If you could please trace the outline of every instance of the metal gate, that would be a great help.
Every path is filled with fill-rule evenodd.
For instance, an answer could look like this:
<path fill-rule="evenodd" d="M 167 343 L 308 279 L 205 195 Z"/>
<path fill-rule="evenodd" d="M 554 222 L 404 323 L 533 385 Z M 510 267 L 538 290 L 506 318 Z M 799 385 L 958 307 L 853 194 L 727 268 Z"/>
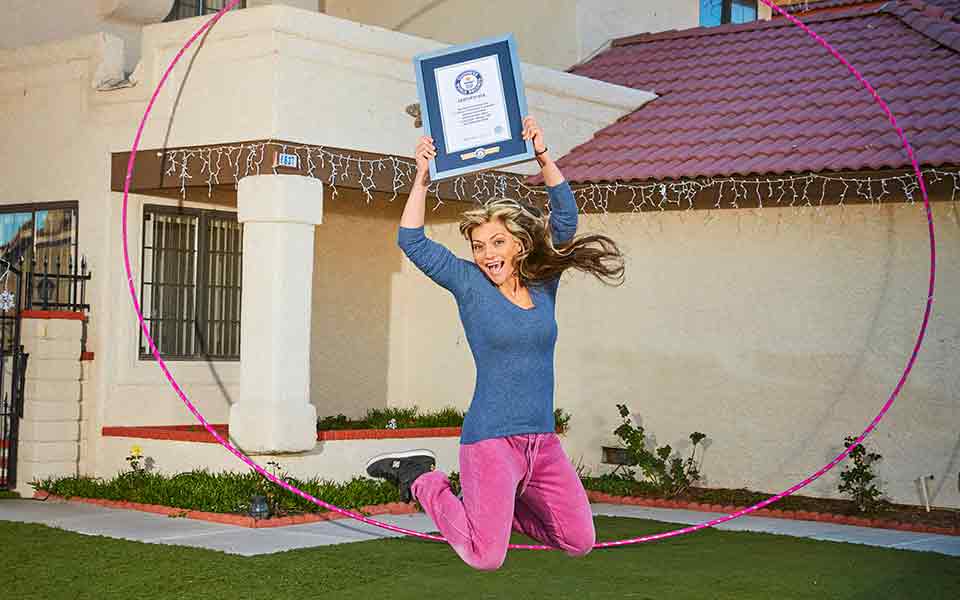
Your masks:
<path fill-rule="evenodd" d="M 8 490 L 16 487 L 16 476 L 19 420 L 23 415 L 24 386 L 27 358 L 20 341 L 21 327 L 21 316 L 23 273 L 19 267 L 0 257 L 0 490 Z"/>

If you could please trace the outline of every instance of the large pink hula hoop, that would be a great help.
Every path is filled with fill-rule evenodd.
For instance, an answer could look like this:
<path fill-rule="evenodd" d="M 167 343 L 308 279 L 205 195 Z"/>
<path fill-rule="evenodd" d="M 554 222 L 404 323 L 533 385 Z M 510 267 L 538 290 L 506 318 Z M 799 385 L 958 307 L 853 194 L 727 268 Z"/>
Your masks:
<path fill-rule="evenodd" d="M 930 266 L 927 299 L 922 321 L 913 351 L 897 384 L 877 415 L 857 438 L 855 443 L 807 478 L 774 496 L 754 505 L 716 519 L 663 533 L 628 539 L 600 542 L 594 547 L 603 548 L 628 545 L 670 538 L 724 523 L 756 511 L 798 491 L 817 479 L 841 462 L 879 423 L 890 408 L 903 386 L 915 362 L 925 334 L 932 308 L 935 279 L 936 256 L 933 218 L 927 192 L 918 162 L 910 145 L 890 109 L 864 77 L 827 42 L 804 24 L 769 0 L 760 1 L 798 26 L 815 40 L 848 69 L 870 94 L 886 115 L 897 133 L 910 160 L 919 185 L 927 216 L 930 246 Z M 159 354 L 142 315 L 133 280 L 127 243 L 127 219 L 128 197 L 137 150 L 146 122 L 161 89 L 175 66 L 189 47 L 240 0 L 231 0 L 227 5 L 196 31 L 171 61 L 153 93 L 139 125 L 132 147 L 124 185 L 122 211 L 122 244 L 124 264 L 130 296 L 142 330 L 157 363 L 172 387 L 190 411 L 204 427 L 221 445 L 254 470 L 277 485 L 322 507 L 371 525 L 395 532 L 434 541 L 446 541 L 443 537 L 426 534 L 381 522 L 325 502 L 279 479 L 249 458 L 217 433 L 185 395 Z M 514 545 L 509 548 L 518 549 L 545 550 L 554 548 L 542 545 Z"/>

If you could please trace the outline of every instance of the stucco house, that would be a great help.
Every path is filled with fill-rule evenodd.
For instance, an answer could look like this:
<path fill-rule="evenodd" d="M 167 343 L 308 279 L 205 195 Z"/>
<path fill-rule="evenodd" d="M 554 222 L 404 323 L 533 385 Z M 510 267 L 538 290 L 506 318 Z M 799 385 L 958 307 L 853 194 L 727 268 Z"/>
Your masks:
<path fill-rule="evenodd" d="M 84 258 L 92 276 L 66 311 L 26 305 L 19 318 L 26 359 L 20 412 L 9 408 L 16 471 L 4 485 L 29 493 L 29 480 L 53 474 L 113 475 L 135 441 L 162 471 L 243 466 L 204 434 L 187 429 L 195 420 L 170 388 L 140 333 L 128 290 L 132 284 L 158 347 L 184 391 L 208 419 L 261 462 L 277 458 L 291 474 L 342 479 L 356 475 L 368 454 L 415 444 L 437 450 L 442 468 L 456 469 L 457 437 L 317 440 L 315 417 L 392 406 L 467 408 L 474 369 L 452 301 L 402 257 L 395 239 L 418 130 L 406 109 L 417 100 L 411 58 L 417 53 L 508 31 L 517 35 L 530 111 L 539 118 L 582 207 L 581 228 L 601 230 L 619 239 L 628 253 L 627 283 L 614 289 L 575 275 L 564 280 L 558 312 L 556 404 L 574 415 L 564 443 L 572 458 L 595 472 L 618 419 L 615 404 L 628 404 L 656 440 L 681 450 L 694 429 L 710 436 L 703 467 L 707 485 L 779 491 L 837 455 L 845 435 L 861 431 L 890 393 L 912 349 L 926 296 L 927 227 L 906 160 L 884 115 L 847 72 L 799 30 L 753 2 L 487 2 L 249 1 L 223 18 L 179 64 L 159 96 L 137 153 L 126 227 L 134 279 L 126 281 L 121 248 L 122 190 L 133 134 L 161 74 L 204 17 L 222 3 L 104 0 L 69 11 L 45 2 L 19 3 L 0 57 L 0 207 L 17 218 L 0 216 L 0 231 L 55 229 L 47 214 L 60 215 L 59 237 L 74 271 Z M 889 496 L 899 502 L 918 502 L 917 477 L 934 474 L 933 503 L 958 508 L 960 361 L 957 196 L 956 96 L 960 85 L 960 27 L 949 7 L 916 1 L 804 3 L 811 25 L 861 69 L 898 114 L 923 164 L 934 204 L 939 269 L 935 310 L 918 363 L 893 409 L 870 441 L 885 457 L 880 473 Z M 457 235 L 457 214 L 476 200 L 513 193 L 540 199 L 530 164 L 506 171 L 464 178 L 437 186 L 427 234 L 467 257 L 468 247 Z M 805 490 L 813 495 L 835 495 L 834 473 Z"/>

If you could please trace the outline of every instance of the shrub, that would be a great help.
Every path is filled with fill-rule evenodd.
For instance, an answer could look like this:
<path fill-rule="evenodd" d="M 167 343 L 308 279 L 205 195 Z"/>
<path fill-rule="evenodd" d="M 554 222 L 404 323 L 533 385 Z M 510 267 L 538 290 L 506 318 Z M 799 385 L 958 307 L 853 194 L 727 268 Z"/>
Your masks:
<path fill-rule="evenodd" d="M 462 426 L 465 413 L 454 408 L 450 407 L 422 414 L 417 407 L 408 408 L 398 407 L 399 408 L 369 409 L 364 417 L 360 419 L 350 419 L 342 414 L 318 418 L 317 425 L 318 431 L 331 430 L 362 429 L 407 428 L 454 427 Z"/>
<path fill-rule="evenodd" d="M 67 498 L 72 497 L 97 498 L 153 504 L 206 512 L 246 514 L 252 495 L 266 495 L 273 515 L 326 511 L 322 508 L 270 482 L 252 470 L 246 473 L 228 472 L 212 473 L 202 469 L 171 475 L 147 472 L 125 471 L 110 479 L 83 477 L 51 478 L 30 483 L 37 489 Z M 276 463 L 270 465 L 274 474 L 280 474 L 284 480 L 318 498 L 337 506 L 352 509 L 364 506 L 400 501 L 397 488 L 388 482 L 359 477 L 343 483 L 319 479 L 299 480 L 284 474 Z"/>
<path fill-rule="evenodd" d="M 879 453 L 868 452 L 862 442 L 851 450 L 848 456 L 852 463 L 848 463 L 840 475 L 841 482 L 837 488 L 840 492 L 849 496 L 860 512 L 873 512 L 881 508 L 884 503 L 882 499 L 883 493 L 875 482 L 877 477 L 873 471 L 873 465 L 883 458 Z M 858 439 L 852 435 L 844 438 L 844 447 L 849 448 Z"/>
<path fill-rule="evenodd" d="M 644 428 L 634 424 L 628 406 L 617 404 L 618 409 L 623 422 L 613 431 L 627 449 L 632 465 L 638 466 L 643 476 L 643 481 L 651 484 L 658 493 L 667 497 L 674 497 L 684 492 L 701 478 L 700 467 L 696 459 L 696 451 L 699 444 L 706 436 L 699 432 L 692 432 L 689 437 L 692 444 L 690 454 L 685 460 L 674 455 L 671 445 L 664 445 L 652 451 L 647 448 Z M 635 477 L 635 472 L 628 469 L 629 477 Z"/>

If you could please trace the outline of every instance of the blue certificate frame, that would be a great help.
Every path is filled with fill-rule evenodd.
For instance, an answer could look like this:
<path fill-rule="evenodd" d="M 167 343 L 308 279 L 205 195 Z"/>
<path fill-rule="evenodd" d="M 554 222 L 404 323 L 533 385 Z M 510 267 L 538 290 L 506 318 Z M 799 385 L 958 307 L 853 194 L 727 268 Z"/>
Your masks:
<path fill-rule="evenodd" d="M 434 139 L 437 155 L 429 164 L 431 181 L 438 181 L 470 173 L 514 164 L 534 159 L 533 142 L 522 139 L 522 119 L 528 112 L 514 35 L 508 34 L 464 45 L 455 46 L 415 56 L 414 62 L 424 133 Z"/>

